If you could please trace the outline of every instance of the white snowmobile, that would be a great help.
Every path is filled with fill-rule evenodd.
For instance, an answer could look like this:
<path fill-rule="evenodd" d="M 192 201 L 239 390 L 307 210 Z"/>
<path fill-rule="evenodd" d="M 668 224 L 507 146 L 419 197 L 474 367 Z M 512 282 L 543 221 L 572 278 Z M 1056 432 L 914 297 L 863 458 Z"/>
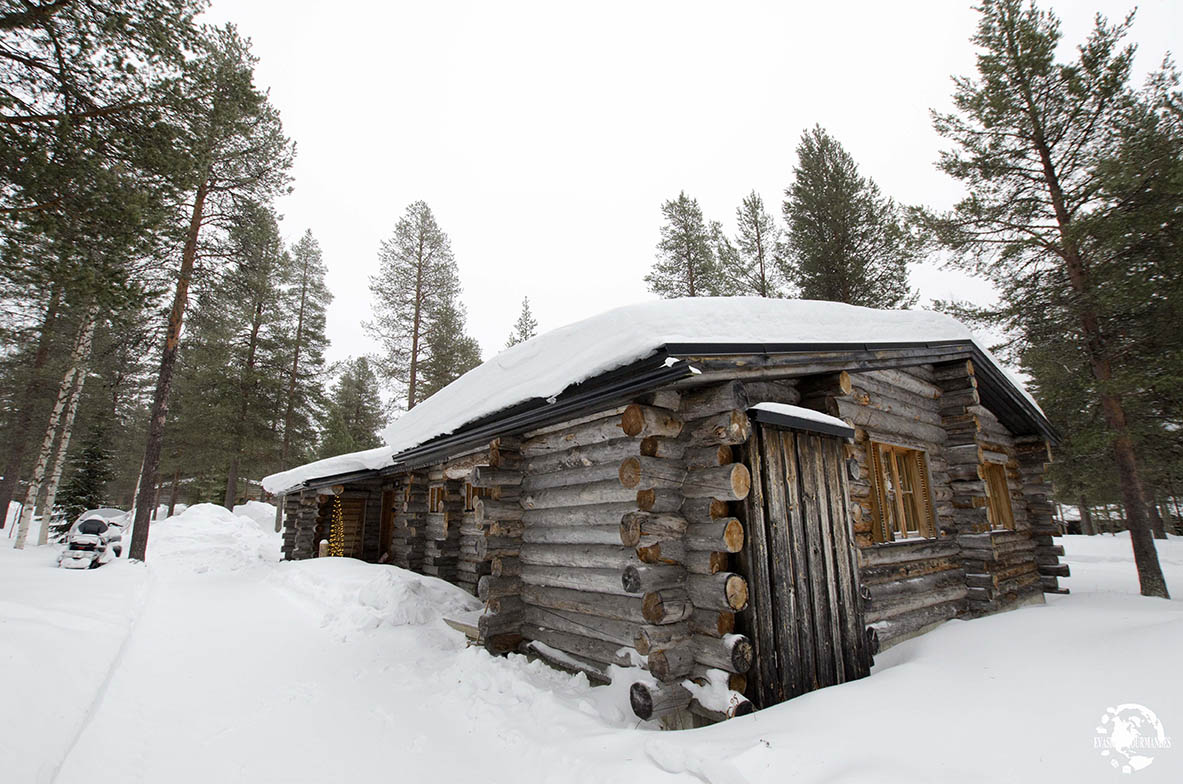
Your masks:
<path fill-rule="evenodd" d="M 97 509 L 83 512 L 71 527 L 65 539 L 66 548 L 59 556 L 58 563 L 60 567 L 74 569 L 94 568 L 120 556 L 122 551 L 122 525 L 126 520 L 127 513 L 114 509 Z"/>

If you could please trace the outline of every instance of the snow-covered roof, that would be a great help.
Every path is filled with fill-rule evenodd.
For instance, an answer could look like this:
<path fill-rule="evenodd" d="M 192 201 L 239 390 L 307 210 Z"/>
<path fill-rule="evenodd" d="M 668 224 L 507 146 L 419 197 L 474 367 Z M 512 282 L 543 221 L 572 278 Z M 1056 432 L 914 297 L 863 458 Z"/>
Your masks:
<path fill-rule="evenodd" d="M 263 487 L 270 493 L 284 492 L 312 479 L 390 466 L 394 456 L 456 430 L 469 423 L 532 399 L 556 397 L 569 387 L 647 357 L 664 346 L 677 343 L 716 344 L 900 343 L 974 340 L 970 330 L 952 317 L 931 311 L 879 310 L 831 302 L 750 297 L 670 299 L 620 307 L 548 332 L 503 351 L 416 406 L 383 430 L 384 447 L 327 458 L 265 477 Z"/>

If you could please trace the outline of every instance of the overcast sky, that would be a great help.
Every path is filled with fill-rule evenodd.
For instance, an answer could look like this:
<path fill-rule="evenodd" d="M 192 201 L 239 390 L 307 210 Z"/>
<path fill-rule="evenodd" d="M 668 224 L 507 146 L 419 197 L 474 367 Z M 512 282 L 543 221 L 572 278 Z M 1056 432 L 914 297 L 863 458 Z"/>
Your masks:
<path fill-rule="evenodd" d="M 309 227 L 322 245 L 334 300 L 327 320 L 333 360 L 374 350 L 360 326 L 369 313 L 368 277 L 377 270 L 377 250 L 409 203 L 423 198 L 451 238 L 463 285 L 470 332 L 481 342 L 486 359 L 501 350 L 526 295 L 543 331 L 615 306 L 651 299 L 641 278 L 653 262 L 663 202 L 683 190 L 697 199 L 707 215 L 733 230 L 735 207 L 754 188 L 777 215 L 802 131 L 818 123 L 830 130 L 886 194 L 901 202 L 948 207 L 960 194 L 957 185 L 932 166 L 943 142 L 931 129 L 928 110 L 950 108 L 950 75 L 973 73 L 976 14 L 964 0 L 916 2 L 630 2 L 626 3 L 386 2 L 327 4 L 294 0 L 216 0 L 207 19 L 233 22 L 254 41 L 258 83 L 268 89 L 297 148 L 294 192 L 279 202 L 284 235 L 292 242 Z M 1142 0 L 1131 39 L 1139 44 L 1138 81 L 1169 51 L 1178 51 L 1183 14 L 1172 0 Z M 1097 10 L 1119 19 L 1133 4 L 1103 0 L 1049 2 L 1063 21 L 1066 55 L 1088 33 Z M 923 298 L 988 298 L 982 283 L 926 264 L 912 274 Z"/>

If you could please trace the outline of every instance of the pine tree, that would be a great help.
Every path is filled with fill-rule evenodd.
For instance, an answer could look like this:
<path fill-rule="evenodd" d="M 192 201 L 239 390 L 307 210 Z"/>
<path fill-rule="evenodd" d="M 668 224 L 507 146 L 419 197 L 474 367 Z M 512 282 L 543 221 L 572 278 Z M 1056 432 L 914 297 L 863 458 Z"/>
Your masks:
<path fill-rule="evenodd" d="M 727 293 L 727 286 L 719 267 L 716 248 L 718 234 L 705 222 L 702 211 L 697 202 L 682 192 L 677 198 L 665 202 L 661 207 L 665 222 L 661 229 L 661 239 L 657 247 L 657 260 L 644 277 L 650 291 L 666 298 L 705 296 L 719 296 Z"/>
<path fill-rule="evenodd" d="M 479 343 L 466 334 L 466 316 L 463 306 L 456 302 L 442 304 L 424 335 L 424 357 L 421 373 L 421 400 L 425 400 L 482 362 Z"/>
<path fill-rule="evenodd" d="M 111 465 L 113 453 L 108 444 L 107 435 L 101 428 L 93 428 L 87 432 L 79 451 L 70 461 L 70 474 L 58 496 L 58 502 L 67 522 L 71 522 L 84 511 L 109 506 L 108 484 L 115 476 Z"/>
<path fill-rule="evenodd" d="M 310 457 L 315 448 L 316 437 L 315 418 L 325 402 L 320 386 L 325 364 L 324 355 L 328 342 L 326 334 L 326 311 L 332 297 L 325 282 L 326 271 L 319 245 L 309 229 L 291 249 L 291 261 L 281 282 L 284 288 L 283 307 L 289 315 L 287 345 L 291 358 L 284 404 L 283 437 L 278 466 L 285 469 Z"/>
<path fill-rule="evenodd" d="M 382 344 L 383 352 L 379 366 L 386 379 L 395 385 L 397 394 L 405 397 L 407 410 L 423 399 L 421 388 L 422 364 L 427 358 L 425 335 L 439 319 L 446 306 L 453 304 L 460 288 L 457 270 L 448 237 L 439 227 L 431 210 L 424 201 L 411 203 L 396 225 L 394 235 L 382 243 L 379 255 L 380 271 L 370 279 L 374 320 L 364 326 Z"/>
<path fill-rule="evenodd" d="M 742 201 L 736 212 L 738 232 L 734 245 L 733 262 L 723 268 L 732 280 L 736 294 L 752 294 L 763 297 L 778 297 L 782 295 L 784 285 L 780 271 L 776 263 L 776 249 L 780 241 L 780 232 L 773 217 L 766 210 L 761 196 L 752 190 Z"/>
<path fill-rule="evenodd" d="M 909 290 L 907 279 L 908 265 L 916 258 L 916 245 L 903 224 L 895 203 L 882 196 L 874 181 L 861 175 L 848 152 L 819 125 L 803 134 L 797 149 L 798 163 L 794 168 L 794 181 L 785 192 L 782 210 L 788 228 L 780 259 L 781 270 L 802 298 L 833 301 L 876 308 L 902 308 L 914 305 L 918 296 Z"/>
<path fill-rule="evenodd" d="M 378 379 L 365 356 L 345 361 L 331 394 L 327 407 L 327 420 L 322 436 L 319 451 L 321 457 L 328 457 L 377 447 L 383 444 L 378 432 L 384 425 L 381 402 L 378 392 Z"/>
<path fill-rule="evenodd" d="M 1163 214 L 1179 216 L 1179 185 L 1152 186 L 1163 172 L 1178 171 L 1177 165 L 1134 172 L 1111 154 L 1136 127 L 1130 111 L 1148 100 L 1128 88 L 1133 48 L 1120 45 L 1133 17 L 1113 26 L 1100 17 L 1074 63 L 1055 62 L 1061 36 L 1056 16 L 1016 0 L 986 0 L 979 8 L 977 77 L 955 80 L 954 113 L 934 116 L 935 129 L 956 146 L 942 155 L 939 167 L 964 183 L 970 195 L 946 216 L 926 216 L 929 225 L 965 268 L 987 275 L 999 288 L 1003 305 L 995 312 L 998 323 L 1038 347 L 1042 319 L 1056 331 L 1073 336 L 1094 384 L 1094 405 L 1101 414 L 1120 486 L 1143 595 L 1168 596 L 1151 534 L 1132 414 L 1142 372 L 1125 375 L 1125 310 L 1146 291 L 1136 283 L 1147 269 L 1166 269 L 1141 247 L 1145 239 L 1152 248 L 1161 237 L 1153 223 L 1122 209 L 1139 195 L 1168 200 Z M 1171 81 L 1174 73 L 1162 73 L 1159 80 Z"/>
<path fill-rule="evenodd" d="M 530 339 L 536 335 L 537 327 L 537 322 L 534 318 L 530 309 L 528 297 L 524 297 L 521 312 L 506 342 L 506 349 Z"/>

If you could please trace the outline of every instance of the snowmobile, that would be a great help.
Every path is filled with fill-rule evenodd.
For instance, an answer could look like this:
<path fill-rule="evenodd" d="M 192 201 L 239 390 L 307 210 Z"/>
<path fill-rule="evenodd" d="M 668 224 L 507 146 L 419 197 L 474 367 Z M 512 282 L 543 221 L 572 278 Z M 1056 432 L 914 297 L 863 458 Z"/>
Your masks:
<path fill-rule="evenodd" d="M 66 549 L 59 555 L 58 564 L 62 568 L 77 569 L 95 568 L 120 556 L 122 552 L 122 524 L 126 518 L 126 513 L 113 509 L 87 510 L 80 515 L 70 529 L 65 539 Z"/>

